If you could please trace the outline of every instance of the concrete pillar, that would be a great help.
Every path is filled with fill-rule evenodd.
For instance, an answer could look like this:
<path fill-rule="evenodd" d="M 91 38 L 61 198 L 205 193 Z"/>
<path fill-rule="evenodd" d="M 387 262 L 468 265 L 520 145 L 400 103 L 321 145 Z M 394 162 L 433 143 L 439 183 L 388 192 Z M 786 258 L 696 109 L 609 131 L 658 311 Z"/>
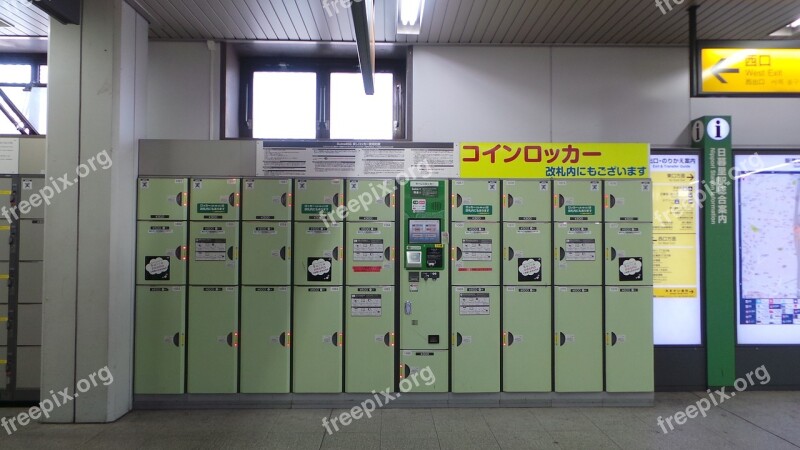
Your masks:
<path fill-rule="evenodd" d="M 60 189 L 45 213 L 45 265 L 43 311 L 42 400 L 53 397 L 50 393 L 68 389 L 74 400 L 55 409 L 46 422 L 104 422 L 116 420 L 131 409 L 134 291 L 135 213 L 138 139 L 143 136 L 148 23 L 122 0 L 83 0 L 81 26 L 63 25 L 51 19 L 49 59 L 47 179 L 52 178 Z M 56 179 L 64 177 L 74 185 L 66 187 Z"/>

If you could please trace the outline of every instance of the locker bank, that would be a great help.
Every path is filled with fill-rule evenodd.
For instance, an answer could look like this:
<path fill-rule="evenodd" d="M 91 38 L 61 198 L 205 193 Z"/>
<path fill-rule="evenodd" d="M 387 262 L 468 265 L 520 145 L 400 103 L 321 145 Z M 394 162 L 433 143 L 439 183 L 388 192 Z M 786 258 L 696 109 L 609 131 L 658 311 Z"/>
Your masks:
<path fill-rule="evenodd" d="M 800 133 L 795 123 L 800 85 L 800 4 L 793 2 L 697 2 L 402 0 L 77 0 L 21 2 L 0 3 L 0 285 L 0 447 L 353 448 L 684 448 L 687 439 L 707 448 L 800 447 L 792 420 L 800 389 L 800 224 Z"/>

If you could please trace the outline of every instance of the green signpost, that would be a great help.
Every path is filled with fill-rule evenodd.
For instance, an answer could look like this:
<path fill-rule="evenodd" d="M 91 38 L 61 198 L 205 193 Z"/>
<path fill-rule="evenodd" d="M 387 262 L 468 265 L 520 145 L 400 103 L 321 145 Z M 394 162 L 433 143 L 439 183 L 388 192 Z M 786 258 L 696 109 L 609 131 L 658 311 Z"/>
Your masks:
<path fill-rule="evenodd" d="M 733 196 L 733 181 L 729 174 L 733 168 L 731 116 L 705 116 L 693 121 L 691 128 L 693 146 L 702 149 L 704 170 L 702 186 L 697 187 L 706 193 L 703 205 L 704 231 L 705 314 L 707 349 L 707 377 L 709 386 L 732 386 L 735 379 L 735 278 Z"/>

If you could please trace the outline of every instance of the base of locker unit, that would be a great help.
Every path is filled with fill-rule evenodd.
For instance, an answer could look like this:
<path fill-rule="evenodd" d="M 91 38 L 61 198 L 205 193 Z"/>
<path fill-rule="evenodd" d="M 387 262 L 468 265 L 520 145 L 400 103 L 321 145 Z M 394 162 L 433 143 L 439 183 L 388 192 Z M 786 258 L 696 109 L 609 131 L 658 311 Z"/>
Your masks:
<path fill-rule="evenodd" d="M 500 393 L 478 394 L 430 393 L 409 392 L 398 395 L 392 392 L 393 398 L 381 408 L 453 408 L 476 407 L 488 408 L 501 407 L 642 407 L 654 406 L 655 393 Z M 134 395 L 133 409 L 140 410 L 218 409 L 260 408 L 265 409 L 315 409 L 324 408 L 349 409 L 368 399 L 374 399 L 373 394 L 346 394 L 237 394 L 215 395 L 188 394 L 172 395 Z"/>
<path fill-rule="evenodd" d="M 418 393 L 449 392 L 449 350 L 400 350 L 400 378 L 399 387 L 401 392 Z"/>

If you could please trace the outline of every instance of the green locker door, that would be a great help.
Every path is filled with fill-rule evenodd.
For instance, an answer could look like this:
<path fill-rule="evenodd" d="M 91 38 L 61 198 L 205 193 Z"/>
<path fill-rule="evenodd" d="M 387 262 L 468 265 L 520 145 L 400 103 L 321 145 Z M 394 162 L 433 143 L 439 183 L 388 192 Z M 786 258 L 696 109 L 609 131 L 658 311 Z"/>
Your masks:
<path fill-rule="evenodd" d="M 183 286 L 163 287 L 137 286 L 136 291 L 134 385 L 134 394 L 184 394 L 185 348 L 185 312 L 186 292 Z"/>
<path fill-rule="evenodd" d="M 138 187 L 138 220 L 187 220 L 188 190 L 188 180 L 184 178 L 139 178 Z"/>
<path fill-rule="evenodd" d="M 243 287 L 241 299 L 240 393 L 290 393 L 290 350 L 291 342 L 290 319 L 290 293 L 289 287 Z"/>
<path fill-rule="evenodd" d="M 186 260 L 188 256 L 186 222 L 150 221 L 139 221 L 137 225 L 137 284 L 152 285 L 181 285 L 186 283 Z"/>
<path fill-rule="evenodd" d="M 651 182 L 650 180 L 610 180 L 604 182 L 604 195 L 605 217 L 605 222 L 618 221 L 629 221 L 648 222 L 652 221 L 652 203 L 653 205 Z"/>
<path fill-rule="evenodd" d="M 504 226 L 503 241 L 503 283 L 509 285 L 521 285 L 532 284 L 547 285 L 551 284 L 552 274 L 552 256 L 551 227 L 550 223 L 506 222 Z"/>
<path fill-rule="evenodd" d="M 12 237 L 11 232 L 11 226 L 7 224 L 5 225 L 0 225 L 0 260 L 6 261 L 10 259 L 11 246 L 16 239 L 16 236 Z"/>
<path fill-rule="evenodd" d="M 451 199 L 452 222 L 496 222 L 500 220 L 500 189 L 499 180 L 453 180 Z"/>
<path fill-rule="evenodd" d="M 242 285 L 291 285 L 291 222 L 242 222 L 242 245 L 241 249 Z"/>
<path fill-rule="evenodd" d="M 500 285 L 500 223 L 453 223 L 451 257 L 454 261 L 453 266 L 452 285 Z"/>
<path fill-rule="evenodd" d="M 347 252 L 347 285 L 394 285 L 395 260 L 395 228 L 393 222 L 348 222 L 346 226 L 347 230 L 346 248 Z"/>
<path fill-rule="evenodd" d="M 395 221 L 396 188 L 395 179 L 347 179 L 347 186 L 348 212 L 347 221 Z"/>
<path fill-rule="evenodd" d="M 652 235 L 652 223 L 605 223 L 605 254 L 606 258 L 605 281 L 606 285 L 653 285 L 652 263 L 653 248 Z"/>
<path fill-rule="evenodd" d="M 500 319 L 500 287 L 454 287 L 452 294 L 452 392 L 487 393 L 500 391 L 500 350 L 501 346 Z"/>
<path fill-rule="evenodd" d="M 205 179 L 193 178 L 190 183 L 191 193 L 190 220 L 217 220 L 232 221 L 239 220 L 240 214 L 240 180 L 235 178 L 225 179 Z"/>
<path fill-rule="evenodd" d="M 236 393 L 237 387 L 238 319 L 238 289 L 234 287 L 189 287 L 189 319 L 187 336 L 188 356 L 188 376 L 187 393 Z"/>
<path fill-rule="evenodd" d="M 342 393 L 343 368 L 342 359 L 343 334 L 342 329 L 342 292 L 340 287 L 294 287 L 293 346 L 293 393 Z"/>
<path fill-rule="evenodd" d="M 400 354 L 400 361 L 399 388 L 401 392 L 430 393 L 444 393 L 448 392 L 449 369 L 448 364 L 448 350 L 402 350 Z"/>
<path fill-rule="evenodd" d="M 448 286 L 446 278 L 446 272 L 426 272 L 410 271 L 400 276 L 408 280 L 408 284 L 400 283 L 403 287 L 400 293 L 401 335 L 403 349 L 448 349 Z M 438 278 L 423 278 L 423 275 L 434 275 Z"/>
<path fill-rule="evenodd" d="M 503 180 L 503 221 L 527 221 L 550 222 L 552 215 L 552 207 L 551 184 L 550 180 Z"/>
<path fill-rule="evenodd" d="M 648 286 L 629 287 L 606 286 L 606 392 L 652 392 L 654 388 L 653 335 L 653 303 L 652 288 Z"/>
<path fill-rule="evenodd" d="M 326 219 L 330 222 L 332 217 L 334 221 L 342 221 L 344 218 L 335 213 L 338 206 L 344 205 L 343 179 L 295 179 L 294 200 L 294 214 L 295 220 L 306 221 L 313 221 Z"/>
<path fill-rule="evenodd" d="M 587 222 L 600 221 L 602 212 L 601 208 L 602 204 L 601 199 L 601 182 L 596 180 L 556 180 L 554 183 L 554 216 L 553 220 L 557 222 Z"/>
<path fill-rule="evenodd" d="M 555 223 L 554 232 L 554 264 L 553 269 L 555 277 L 554 285 L 601 285 L 603 280 L 602 255 L 602 225 L 598 223 L 562 223 Z"/>
<path fill-rule="evenodd" d="M 29 200 L 32 195 L 41 192 L 45 184 L 44 177 L 24 177 L 20 179 L 21 196 L 23 200 Z M 21 218 L 26 219 L 44 219 L 45 202 L 39 202 L 39 206 L 33 206 L 29 201 L 30 208 L 26 214 L 20 210 L 19 211 Z"/>
<path fill-rule="evenodd" d="M 342 223 L 332 223 L 327 226 L 319 222 L 295 222 L 294 285 L 328 284 L 333 285 L 342 284 L 342 269 L 344 228 Z"/>
<path fill-rule="evenodd" d="M 507 286 L 503 295 L 503 392 L 548 392 L 552 390 L 551 369 L 552 369 L 551 290 L 550 286 Z"/>
<path fill-rule="evenodd" d="M 290 179 L 244 179 L 242 187 L 242 220 L 264 220 L 287 221 L 291 220 L 292 196 L 292 185 Z"/>
<path fill-rule="evenodd" d="M 239 231 L 238 222 L 191 222 L 190 240 L 189 285 L 238 285 L 238 237 Z"/>
<path fill-rule="evenodd" d="M 394 286 L 347 287 L 345 301 L 345 334 L 346 339 L 345 352 L 345 391 L 349 393 L 364 393 L 383 390 L 394 385 L 394 351 L 395 347 L 394 316 Z"/>
<path fill-rule="evenodd" d="M 555 287 L 554 305 L 555 309 L 555 389 L 558 392 L 601 392 L 603 388 L 602 287 L 583 286 L 581 287 Z"/>

